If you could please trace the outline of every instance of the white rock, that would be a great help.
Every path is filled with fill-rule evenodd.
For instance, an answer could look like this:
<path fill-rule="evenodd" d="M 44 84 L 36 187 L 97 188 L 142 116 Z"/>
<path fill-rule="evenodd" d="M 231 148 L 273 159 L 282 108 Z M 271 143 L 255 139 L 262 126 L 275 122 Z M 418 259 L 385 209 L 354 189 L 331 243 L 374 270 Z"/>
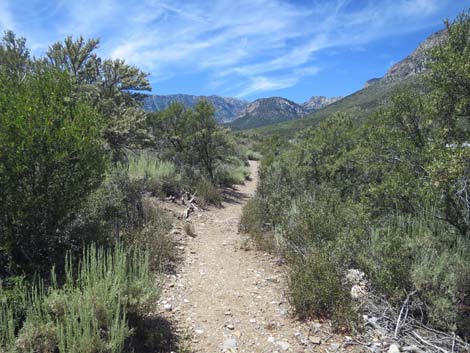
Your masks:
<path fill-rule="evenodd" d="M 367 296 L 367 291 L 365 287 L 360 285 L 355 284 L 355 285 L 352 286 L 351 291 L 351 297 L 354 299 L 358 299 L 363 298 Z"/>
<path fill-rule="evenodd" d="M 229 337 L 225 339 L 223 343 L 223 349 L 225 350 L 229 349 L 233 349 L 237 347 L 237 341 L 235 337 Z"/>
<path fill-rule="evenodd" d="M 164 310 L 167 311 L 171 311 L 172 309 L 172 305 L 170 304 L 165 304 L 164 306 Z"/>
<path fill-rule="evenodd" d="M 363 281 L 365 277 L 365 273 L 357 269 L 349 269 L 346 274 L 346 278 L 350 283 L 354 284 L 358 284 L 362 281 Z"/>
<path fill-rule="evenodd" d="M 290 344 L 287 342 L 283 341 L 279 341 L 275 343 L 281 348 L 281 349 L 285 351 L 289 349 L 290 348 Z"/>
<path fill-rule="evenodd" d="M 197 335 L 201 335 L 205 332 L 201 329 L 196 329 L 195 332 Z"/>
<path fill-rule="evenodd" d="M 270 343 L 274 343 L 275 341 L 274 337 L 270 336 L 271 337 L 268 337 L 267 341 Z"/>
<path fill-rule="evenodd" d="M 391 344 L 388 350 L 388 353 L 399 353 L 400 351 L 398 345 L 394 344 Z"/>

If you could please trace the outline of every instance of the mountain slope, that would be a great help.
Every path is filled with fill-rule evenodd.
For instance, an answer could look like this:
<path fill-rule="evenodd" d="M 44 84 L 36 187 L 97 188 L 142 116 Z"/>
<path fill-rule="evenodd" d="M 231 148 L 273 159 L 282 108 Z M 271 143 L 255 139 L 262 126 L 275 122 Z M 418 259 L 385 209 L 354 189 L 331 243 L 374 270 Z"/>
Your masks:
<path fill-rule="evenodd" d="M 250 133 L 256 133 L 265 135 L 274 134 L 278 134 L 288 136 L 293 136 L 299 131 L 308 127 L 314 126 L 324 119 L 338 112 L 343 112 L 348 113 L 359 120 L 364 119 L 373 112 L 386 105 L 395 90 L 406 85 L 419 90 L 424 88 L 422 76 L 426 69 L 426 64 L 428 60 L 426 52 L 429 49 L 445 41 L 447 35 L 445 29 L 433 34 L 420 44 L 416 50 L 404 59 L 392 66 L 382 78 L 375 78 L 367 81 L 364 88 L 309 115 L 300 119 L 250 130 Z"/>
<path fill-rule="evenodd" d="M 278 97 L 274 97 L 259 99 L 247 105 L 243 111 L 239 115 L 236 119 L 228 125 L 235 129 L 247 129 L 264 126 L 286 121 L 298 119 L 322 108 L 340 99 L 341 97 L 328 98 L 323 96 L 312 96 L 310 100 L 302 104 L 299 104 L 284 98 Z"/>
<path fill-rule="evenodd" d="M 267 98 L 259 99 L 247 105 L 243 111 L 239 115 L 230 125 L 232 127 L 238 129 L 243 129 L 257 127 L 271 124 L 288 120 L 296 119 L 300 116 L 304 115 L 308 112 L 300 105 L 287 99 L 279 97 Z"/>
<path fill-rule="evenodd" d="M 165 109 L 173 102 L 179 102 L 192 109 L 200 99 L 206 99 L 214 105 L 216 111 L 215 114 L 216 121 L 220 123 L 233 121 L 247 105 L 249 103 L 240 99 L 229 97 L 223 97 L 214 95 L 210 96 L 198 96 L 182 94 L 175 94 L 173 95 L 148 95 L 144 100 L 144 109 L 147 111 L 157 111 Z"/>

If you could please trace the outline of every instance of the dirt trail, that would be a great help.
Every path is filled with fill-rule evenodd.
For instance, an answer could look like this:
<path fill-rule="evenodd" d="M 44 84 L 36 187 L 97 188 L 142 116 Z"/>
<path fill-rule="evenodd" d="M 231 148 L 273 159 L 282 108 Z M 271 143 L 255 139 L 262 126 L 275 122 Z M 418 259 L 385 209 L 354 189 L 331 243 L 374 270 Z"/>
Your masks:
<path fill-rule="evenodd" d="M 285 269 L 277 264 L 273 256 L 253 250 L 244 250 L 247 237 L 238 233 L 238 224 L 244 203 L 254 194 L 257 181 L 257 162 L 250 162 L 251 180 L 233 190 L 224 202 L 223 207 L 195 213 L 190 216 L 197 235 L 194 239 L 185 235 L 181 249 L 184 253 L 184 261 L 176 276 L 167 276 L 162 297 L 159 303 L 160 313 L 191 333 L 193 350 L 197 352 L 315 352 L 341 351 L 344 338 L 330 334 L 329 324 L 316 322 L 302 323 L 293 318 L 285 294 Z M 318 339 L 322 339 L 322 344 L 317 344 Z"/>

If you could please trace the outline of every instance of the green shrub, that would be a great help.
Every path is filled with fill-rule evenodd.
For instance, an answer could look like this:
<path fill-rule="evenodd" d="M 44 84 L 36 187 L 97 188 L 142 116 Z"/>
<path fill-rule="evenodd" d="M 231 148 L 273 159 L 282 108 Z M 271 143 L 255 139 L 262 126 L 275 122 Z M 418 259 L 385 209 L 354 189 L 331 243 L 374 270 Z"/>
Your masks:
<path fill-rule="evenodd" d="M 239 231 L 245 233 L 249 233 L 258 250 L 273 252 L 276 248 L 274 233 L 269 231 L 267 231 L 265 223 L 266 219 L 263 210 L 263 205 L 261 201 L 258 197 L 253 197 L 247 201 L 243 208 L 241 217 L 239 223 Z"/>
<path fill-rule="evenodd" d="M 129 165 L 128 169 L 130 182 L 141 183 L 143 189 L 162 196 L 166 196 L 172 194 L 176 194 L 180 192 L 182 188 L 182 176 L 177 171 L 175 165 L 171 162 L 158 159 L 156 154 L 153 154 L 148 151 L 142 151 L 144 152 L 132 154 L 128 157 L 129 161 Z"/>
<path fill-rule="evenodd" d="M 334 320 L 338 328 L 349 326 L 348 322 L 354 317 L 349 291 L 343 286 L 342 281 L 341 273 L 336 265 L 330 261 L 325 253 L 318 252 L 301 259 L 296 260 L 289 272 L 288 283 L 288 295 L 290 303 L 294 308 L 297 315 L 302 319 L 314 317 L 328 317 Z"/>
<path fill-rule="evenodd" d="M 18 312 L 6 301 L 0 302 L 0 313 L 2 320 L 0 326 L 0 351 L 11 352 L 48 352 L 59 351 L 63 353 L 107 353 L 122 352 L 125 340 L 133 332 L 128 324 L 128 318 L 141 316 L 147 312 L 158 294 L 154 285 L 154 278 L 149 269 L 149 257 L 147 253 L 125 251 L 123 246 L 118 244 L 111 250 L 100 249 L 93 246 L 89 247 L 80 262 L 77 270 L 73 270 L 72 259 L 68 257 L 65 283 L 60 288 L 56 283 L 53 271 L 51 287 L 45 288 L 43 284 L 35 286 L 24 295 L 26 307 L 24 322 L 18 322 Z M 10 325 L 13 321 L 16 326 L 14 331 Z M 3 318 L 8 318 L 4 323 Z"/>
<path fill-rule="evenodd" d="M 172 225 L 172 221 L 170 217 L 165 211 L 154 205 L 151 199 L 143 199 L 143 206 L 145 221 L 142 227 L 131 230 L 125 234 L 122 239 L 130 248 L 149 253 L 150 262 L 152 269 L 164 270 L 167 265 L 175 258 L 175 243 L 169 235 Z"/>
<path fill-rule="evenodd" d="M 24 80 L 18 82 L 0 74 L 0 179 L 0 246 L 6 263 L 0 264 L 2 269 L 9 269 L 10 273 L 32 273 L 37 270 L 47 271 L 53 263 L 60 262 L 63 255 L 77 239 L 69 239 L 63 232 L 91 192 L 97 188 L 102 180 L 105 166 L 103 144 L 99 137 L 103 119 L 88 106 L 72 98 L 74 89 L 67 73 L 44 69 L 37 73 L 26 74 Z"/>
<path fill-rule="evenodd" d="M 220 192 L 216 186 L 207 179 L 201 177 L 197 182 L 195 187 L 196 187 L 198 198 L 203 205 L 207 205 L 212 204 L 218 206 L 220 206 L 222 202 L 222 196 Z"/>
<path fill-rule="evenodd" d="M 217 167 L 215 173 L 215 177 L 217 184 L 227 186 L 244 184 L 248 177 L 250 173 L 248 168 L 240 163 L 234 164 L 223 164 Z"/>
<path fill-rule="evenodd" d="M 248 150 L 246 153 L 246 158 L 249 160 L 257 161 L 261 160 L 262 156 L 261 153 L 252 150 Z"/>

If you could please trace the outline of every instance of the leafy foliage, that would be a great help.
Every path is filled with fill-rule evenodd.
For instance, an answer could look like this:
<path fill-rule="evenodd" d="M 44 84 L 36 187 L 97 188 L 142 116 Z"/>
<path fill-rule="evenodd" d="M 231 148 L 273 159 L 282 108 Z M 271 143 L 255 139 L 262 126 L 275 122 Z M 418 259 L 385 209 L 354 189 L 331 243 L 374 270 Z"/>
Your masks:
<path fill-rule="evenodd" d="M 354 119 L 349 114 L 339 113 L 319 123 L 318 128 L 307 130 L 273 154 L 265 153 L 256 198 L 247 205 L 240 227 L 252 233 L 256 239 L 275 244 L 293 265 L 290 277 L 290 296 L 299 316 L 334 314 L 344 301 L 321 301 L 323 288 L 336 294 L 339 279 L 334 279 L 349 268 L 360 268 L 365 271 L 373 286 L 393 303 L 400 305 L 407 292 L 415 291 L 414 304 L 427 314 L 424 319 L 439 328 L 454 331 L 468 338 L 469 297 L 468 286 L 470 249 L 468 245 L 469 234 L 468 169 L 470 162 L 468 119 L 469 86 L 468 53 L 470 46 L 470 15 L 462 14 L 451 24 L 447 24 L 448 40 L 430 51 L 429 73 L 426 77 L 424 93 L 412 86 L 397 91 L 390 99 L 390 105 L 366 118 Z M 323 276 L 330 279 L 328 286 L 319 279 Z"/>

